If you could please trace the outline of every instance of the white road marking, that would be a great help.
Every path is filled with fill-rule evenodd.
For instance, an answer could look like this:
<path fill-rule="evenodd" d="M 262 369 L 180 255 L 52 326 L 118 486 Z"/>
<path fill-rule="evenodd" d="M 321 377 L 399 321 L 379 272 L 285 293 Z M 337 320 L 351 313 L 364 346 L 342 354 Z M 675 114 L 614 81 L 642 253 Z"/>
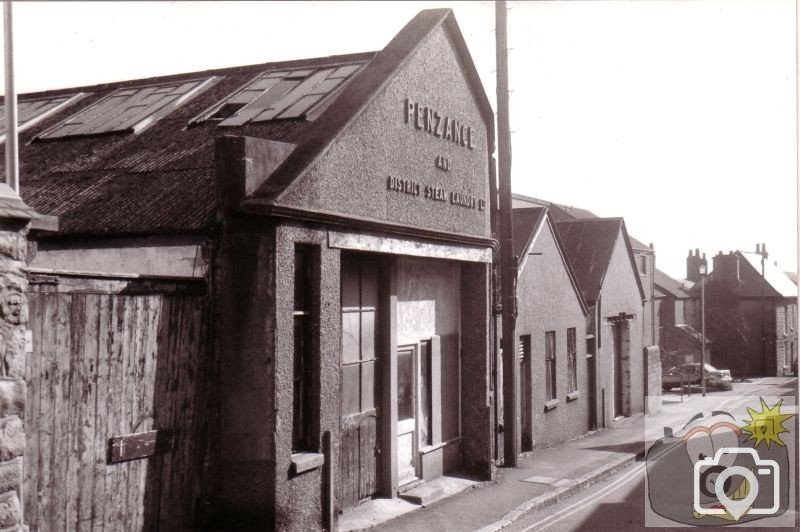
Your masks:
<path fill-rule="evenodd" d="M 603 497 L 613 491 L 644 470 L 646 464 L 640 463 L 632 470 L 608 485 L 586 497 L 555 513 L 535 523 L 524 529 L 524 532 L 528 532 L 535 529 L 540 530 L 550 526 L 579 511 L 586 509 L 589 503 Z"/>

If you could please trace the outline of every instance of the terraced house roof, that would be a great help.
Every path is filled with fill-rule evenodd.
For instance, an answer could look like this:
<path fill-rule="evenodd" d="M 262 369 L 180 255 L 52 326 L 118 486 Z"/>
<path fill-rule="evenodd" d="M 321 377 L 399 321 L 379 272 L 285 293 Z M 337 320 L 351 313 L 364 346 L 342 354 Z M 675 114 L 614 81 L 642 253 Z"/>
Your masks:
<path fill-rule="evenodd" d="M 605 276 L 612 259 L 614 247 L 618 237 L 624 239 L 631 266 L 642 300 L 646 299 L 640 276 L 638 276 L 629 238 L 622 218 L 594 218 L 581 220 L 563 221 L 556 224 L 560 238 L 564 245 L 565 253 L 569 260 L 577 278 L 585 299 L 591 305 L 597 300 L 601 293 Z"/>

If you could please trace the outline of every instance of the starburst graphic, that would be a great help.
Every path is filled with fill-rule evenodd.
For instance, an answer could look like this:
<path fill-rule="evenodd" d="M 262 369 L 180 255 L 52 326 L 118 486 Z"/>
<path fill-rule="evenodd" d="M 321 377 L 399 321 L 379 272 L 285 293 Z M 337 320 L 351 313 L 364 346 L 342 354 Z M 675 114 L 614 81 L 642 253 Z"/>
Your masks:
<path fill-rule="evenodd" d="M 785 447 L 785 443 L 780 439 L 780 434 L 790 431 L 781 424 L 794 416 L 790 414 L 781 414 L 780 410 L 783 400 L 780 400 L 770 408 L 761 397 L 761 412 L 747 407 L 748 414 L 750 415 L 749 423 L 742 428 L 750 434 L 748 441 L 751 439 L 757 440 L 753 447 L 756 448 L 762 443 L 766 443 L 768 449 L 772 441 Z"/>

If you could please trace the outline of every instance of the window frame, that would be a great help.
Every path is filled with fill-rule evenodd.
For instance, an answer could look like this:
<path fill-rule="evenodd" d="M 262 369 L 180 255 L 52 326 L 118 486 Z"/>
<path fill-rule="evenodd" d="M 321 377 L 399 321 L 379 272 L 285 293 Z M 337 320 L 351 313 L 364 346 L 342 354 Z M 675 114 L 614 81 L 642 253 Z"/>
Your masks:
<path fill-rule="evenodd" d="M 547 402 L 557 400 L 557 371 L 556 366 L 557 350 L 556 331 L 547 331 L 545 335 L 545 398 Z"/>
<path fill-rule="evenodd" d="M 379 350 L 378 325 L 380 278 L 380 261 L 376 258 L 360 255 L 356 255 L 342 259 L 350 262 L 351 266 L 357 269 L 358 295 L 358 306 L 348 306 L 344 304 L 345 299 L 343 294 L 340 312 L 342 323 L 342 339 L 340 368 L 342 383 L 342 390 L 348 389 L 348 385 L 345 381 L 345 373 L 357 367 L 358 409 L 354 411 L 346 410 L 345 394 L 341 393 L 341 416 L 346 417 L 360 415 L 377 409 L 379 398 L 378 394 L 379 372 Z M 345 315 L 358 315 L 358 355 L 357 359 L 345 361 Z M 374 274 L 373 280 L 374 284 L 371 291 L 374 298 L 373 304 L 364 305 L 364 270 L 372 266 Z M 365 358 L 363 346 L 364 338 L 364 318 L 367 314 L 371 316 L 372 326 L 372 355 Z M 364 383 L 369 376 L 367 367 L 370 363 L 372 367 L 372 391 L 371 406 L 366 407 Z"/>
<path fill-rule="evenodd" d="M 567 362 L 568 366 L 567 370 L 568 380 L 567 393 L 569 394 L 578 391 L 577 364 L 577 330 L 575 327 L 567 328 Z"/>
<path fill-rule="evenodd" d="M 319 443 L 314 441 L 314 431 L 317 419 L 314 403 L 314 342 L 313 338 L 315 314 L 313 282 L 315 277 L 316 251 L 312 245 L 296 244 L 294 251 L 294 289 L 293 322 L 294 345 L 293 354 L 292 449 L 293 453 L 313 451 L 319 451 Z"/>

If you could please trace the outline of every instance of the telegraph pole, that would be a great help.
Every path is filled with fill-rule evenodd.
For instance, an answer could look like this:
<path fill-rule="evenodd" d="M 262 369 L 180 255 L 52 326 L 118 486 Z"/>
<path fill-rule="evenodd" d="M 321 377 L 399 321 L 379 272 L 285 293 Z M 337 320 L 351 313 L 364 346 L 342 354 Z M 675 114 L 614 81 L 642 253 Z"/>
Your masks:
<path fill-rule="evenodd" d="M 508 467 L 517 467 L 520 445 L 519 390 L 519 365 L 517 358 L 515 326 L 516 316 L 516 282 L 517 270 L 513 246 L 511 183 L 511 145 L 509 115 L 508 66 L 507 47 L 507 10 L 505 1 L 496 1 L 496 33 L 498 161 L 500 242 L 501 254 L 502 315 L 503 389 L 504 465 Z"/>
<path fill-rule="evenodd" d="M 5 168 L 6 176 L 6 183 L 17 197 L 19 192 L 17 133 L 17 102 L 14 79 L 12 18 L 12 4 L 11 0 L 4 0 L 4 43 L 5 89 L 4 106 L 6 118 L 5 152 L 6 162 Z"/>

